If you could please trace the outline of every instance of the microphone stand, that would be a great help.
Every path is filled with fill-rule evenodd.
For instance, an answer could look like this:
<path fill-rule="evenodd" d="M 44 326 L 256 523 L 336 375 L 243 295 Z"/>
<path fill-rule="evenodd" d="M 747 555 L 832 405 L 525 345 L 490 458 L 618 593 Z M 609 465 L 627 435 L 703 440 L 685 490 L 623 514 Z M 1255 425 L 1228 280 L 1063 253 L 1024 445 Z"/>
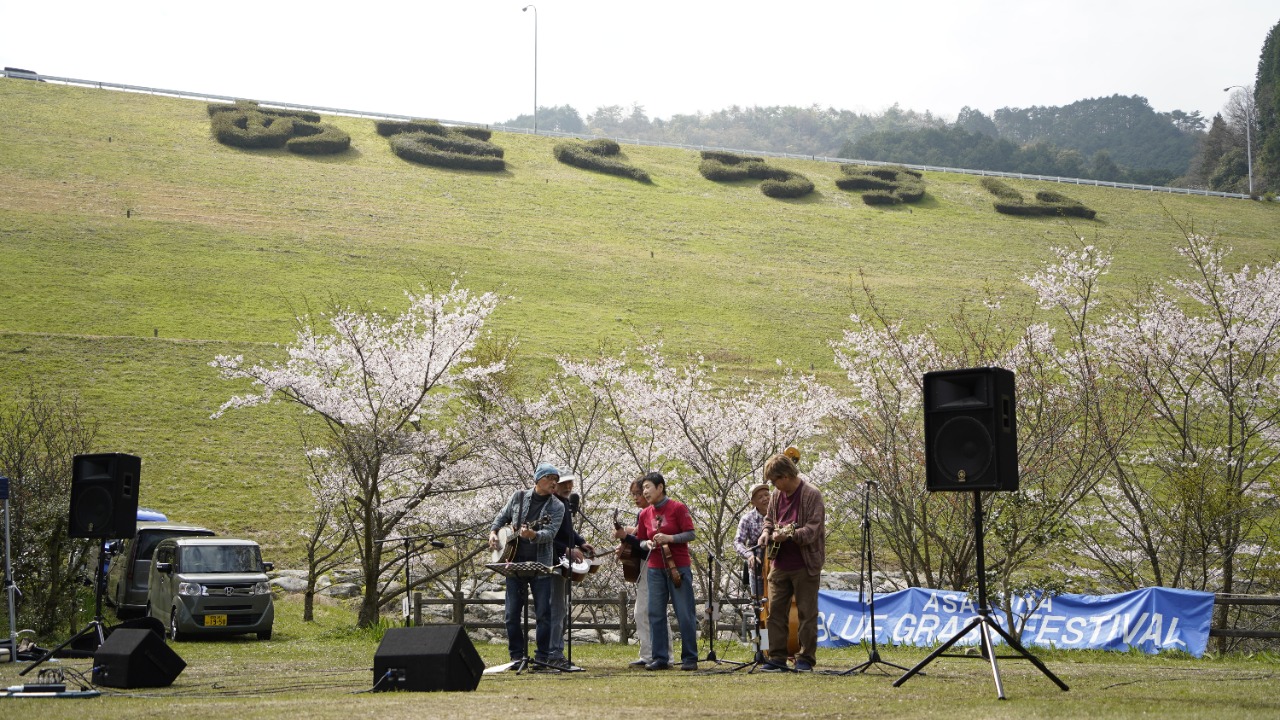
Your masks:
<path fill-rule="evenodd" d="M 731 672 L 746 666 L 751 663 L 724 660 L 718 659 L 715 650 L 715 638 L 718 633 L 718 618 L 719 614 L 717 606 L 718 596 L 718 591 L 714 576 L 715 564 L 723 565 L 713 553 L 708 552 L 707 577 L 708 598 L 707 603 L 709 626 L 709 651 L 705 661 L 714 663 L 718 665 L 735 665 Z"/>
<path fill-rule="evenodd" d="M 442 549 L 447 546 L 441 541 L 437 540 L 435 534 L 426 534 L 393 539 L 387 539 L 376 541 L 380 544 L 402 541 L 404 545 L 405 608 L 404 627 L 412 627 L 412 611 L 411 602 L 412 594 L 410 573 L 412 546 L 414 540 L 425 540 L 429 546 L 435 549 Z"/>
<path fill-rule="evenodd" d="M 838 674 L 843 675 L 866 673 L 872 666 L 883 665 L 906 671 L 905 667 L 883 660 L 878 652 L 876 635 L 874 606 L 875 598 L 873 571 L 873 559 L 871 525 L 869 515 L 869 501 L 871 490 L 875 486 L 875 482 L 869 480 L 864 483 L 864 497 L 861 536 L 859 600 L 862 601 L 864 584 L 867 589 L 868 606 L 870 617 L 869 627 L 870 631 L 870 652 L 868 660 Z"/>

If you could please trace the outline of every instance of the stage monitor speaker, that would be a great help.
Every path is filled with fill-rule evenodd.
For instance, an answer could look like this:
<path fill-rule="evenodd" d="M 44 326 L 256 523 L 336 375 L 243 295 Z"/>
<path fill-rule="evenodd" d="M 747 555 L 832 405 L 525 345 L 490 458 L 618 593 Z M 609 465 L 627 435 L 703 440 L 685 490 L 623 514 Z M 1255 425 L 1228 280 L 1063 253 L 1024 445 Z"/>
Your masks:
<path fill-rule="evenodd" d="M 926 488 L 930 491 L 1016 491 L 1018 487 L 1017 440 L 1014 373 L 1003 368 L 985 367 L 925 373 L 923 389 L 926 477 Z"/>
<path fill-rule="evenodd" d="M 171 685 L 186 667 L 186 663 L 167 645 L 161 636 L 148 629 L 120 628 L 111 632 L 95 654 L 91 681 L 96 685 L 119 688 L 165 687 Z"/>
<path fill-rule="evenodd" d="M 120 539 L 131 538 L 136 534 L 140 458 L 123 453 L 77 454 L 73 460 L 70 511 L 69 515 L 70 537 L 78 538 Z"/>
<path fill-rule="evenodd" d="M 374 655 L 374 691 L 404 690 L 409 691 L 474 691 L 477 687 L 484 670 L 484 663 L 461 625 L 435 626 L 388 629 Z"/>

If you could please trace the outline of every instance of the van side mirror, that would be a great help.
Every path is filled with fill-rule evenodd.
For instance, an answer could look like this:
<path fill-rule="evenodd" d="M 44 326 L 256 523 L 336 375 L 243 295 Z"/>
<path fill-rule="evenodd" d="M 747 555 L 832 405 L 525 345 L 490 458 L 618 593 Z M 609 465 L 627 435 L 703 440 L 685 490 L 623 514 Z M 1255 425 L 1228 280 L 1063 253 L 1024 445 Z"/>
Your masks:
<path fill-rule="evenodd" d="M 171 574 L 173 571 L 173 567 L 172 563 L 166 562 L 157 562 L 155 566 L 156 570 L 161 573 L 167 574 Z"/>
<path fill-rule="evenodd" d="M 274 570 L 274 562 L 265 562 L 265 560 L 262 564 L 263 572 L 270 572 Z"/>

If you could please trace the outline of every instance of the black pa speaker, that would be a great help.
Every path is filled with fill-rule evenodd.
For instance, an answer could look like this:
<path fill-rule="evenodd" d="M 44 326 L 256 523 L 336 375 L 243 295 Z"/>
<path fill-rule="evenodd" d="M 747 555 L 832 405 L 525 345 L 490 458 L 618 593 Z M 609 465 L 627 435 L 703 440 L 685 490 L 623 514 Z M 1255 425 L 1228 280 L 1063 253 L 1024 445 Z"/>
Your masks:
<path fill-rule="evenodd" d="M 484 663 L 461 625 L 435 626 L 388 629 L 374 655 L 374 691 L 402 690 L 413 691 L 475 691 L 484 670 Z"/>
<path fill-rule="evenodd" d="M 925 373 L 923 379 L 926 485 L 928 491 L 967 491 L 971 490 L 1014 491 L 1018 490 L 1017 444 L 1014 373 L 1003 368 L 986 367 Z"/>
<path fill-rule="evenodd" d="M 136 533 L 140 458 L 123 453 L 77 454 L 73 459 L 70 511 L 70 538 L 122 539 L 133 537 Z"/>
<path fill-rule="evenodd" d="M 92 684 L 109 687 L 126 688 L 165 687 L 171 685 L 187 665 L 165 642 L 161 636 L 149 629 L 120 628 L 111 632 L 95 654 L 92 675 Z"/>

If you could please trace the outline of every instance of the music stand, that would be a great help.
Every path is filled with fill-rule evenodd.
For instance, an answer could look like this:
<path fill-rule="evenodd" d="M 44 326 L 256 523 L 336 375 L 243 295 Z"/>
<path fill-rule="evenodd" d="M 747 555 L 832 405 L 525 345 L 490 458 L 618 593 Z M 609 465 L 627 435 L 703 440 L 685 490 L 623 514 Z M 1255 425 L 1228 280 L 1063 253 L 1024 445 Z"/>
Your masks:
<path fill-rule="evenodd" d="M 704 661 L 714 663 L 718 665 L 730 665 L 735 666 L 728 672 L 732 672 L 753 664 L 752 662 L 745 662 L 722 660 L 717 657 L 715 650 L 715 638 L 718 633 L 718 620 L 719 612 L 717 607 L 718 591 L 714 575 L 714 564 L 719 562 L 718 558 L 712 553 L 708 553 L 708 573 L 707 584 L 708 590 L 707 611 L 709 623 L 709 651 Z"/>
<path fill-rule="evenodd" d="M 899 687 L 936 658 L 941 656 L 960 639 L 976 628 L 981 631 L 979 635 L 982 659 L 989 659 L 999 700 L 1006 700 L 997 662 L 997 657 L 1008 659 L 1026 659 L 1064 691 L 1070 690 L 1068 686 L 1048 669 L 1041 661 L 1028 651 L 1009 633 L 994 620 L 987 598 L 984 570 L 985 565 L 984 552 L 981 495 L 981 490 L 973 490 L 973 519 L 978 589 L 978 615 L 951 638 L 893 683 L 893 687 Z M 991 637 L 992 630 L 1000 636 L 1018 655 L 996 656 Z M 970 658 L 974 656 L 956 654 L 947 657 Z"/>
<path fill-rule="evenodd" d="M 558 572 L 557 568 L 545 566 L 537 562 L 524 561 L 522 562 L 498 563 L 486 564 L 485 567 L 505 577 L 532 580 L 538 576 Z M 522 631 L 524 635 L 524 652 L 522 657 L 512 663 L 508 663 L 504 670 L 515 667 L 517 676 L 532 666 L 540 667 L 547 671 L 560 672 L 560 669 L 551 664 L 531 658 L 528 653 L 529 643 L 528 635 L 529 629 L 528 604 L 526 600 L 522 623 Z"/>
<path fill-rule="evenodd" d="M 870 631 L 870 651 L 868 660 L 837 674 L 841 676 L 853 674 L 864 674 L 872 667 L 883 665 L 905 671 L 905 667 L 883 660 L 878 652 L 875 623 L 875 595 L 873 569 L 873 557 L 871 527 L 869 515 L 869 499 L 872 487 L 877 486 L 874 481 L 869 480 L 864 483 L 864 496 L 862 525 L 859 600 L 863 600 L 864 586 L 867 591 L 868 610 L 870 615 L 869 627 Z"/>

